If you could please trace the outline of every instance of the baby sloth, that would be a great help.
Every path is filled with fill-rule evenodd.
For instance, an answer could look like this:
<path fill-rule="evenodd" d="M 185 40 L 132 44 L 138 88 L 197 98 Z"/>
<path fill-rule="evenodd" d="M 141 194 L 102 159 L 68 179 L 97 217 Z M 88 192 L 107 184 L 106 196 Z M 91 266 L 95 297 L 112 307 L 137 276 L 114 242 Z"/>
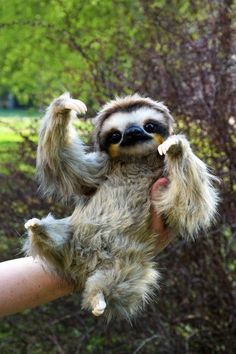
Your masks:
<path fill-rule="evenodd" d="M 159 273 L 156 269 L 154 258 L 159 235 L 155 234 L 151 228 L 150 199 L 149 195 L 152 184 L 159 178 L 165 176 L 170 180 L 167 188 L 161 189 L 153 204 L 157 212 L 162 214 L 166 224 L 171 228 L 173 235 L 195 236 L 199 230 L 208 228 L 215 215 L 218 196 L 212 184 L 215 178 L 209 172 L 206 166 L 192 151 L 189 143 L 183 135 L 173 135 L 173 119 L 166 106 L 149 98 L 142 97 L 137 94 L 113 100 L 104 106 L 95 119 L 95 131 L 96 143 L 94 152 L 88 153 L 85 146 L 77 136 L 71 124 L 74 116 L 86 113 L 86 106 L 80 101 L 71 98 L 69 94 L 65 93 L 51 103 L 42 122 L 37 155 L 37 173 L 41 189 L 46 195 L 68 200 L 74 199 L 75 209 L 72 215 L 58 221 L 50 215 L 42 219 L 31 219 L 24 225 L 30 234 L 24 248 L 28 255 L 37 256 L 48 266 L 74 285 L 75 290 L 83 291 L 82 307 L 91 311 L 96 316 L 103 314 L 109 319 L 114 316 L 120 316 L 129 319 L 136 315 L 153 296 L 154 291 L 158 286 Z M 167 245 L 160 242 L 159 251 Z"/>

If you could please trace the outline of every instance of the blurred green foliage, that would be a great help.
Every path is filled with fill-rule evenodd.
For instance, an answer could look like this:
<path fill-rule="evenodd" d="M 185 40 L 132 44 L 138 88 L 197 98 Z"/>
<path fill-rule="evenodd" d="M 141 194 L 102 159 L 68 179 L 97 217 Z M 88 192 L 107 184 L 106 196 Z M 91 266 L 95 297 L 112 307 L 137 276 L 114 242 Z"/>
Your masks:
<path fill-rule="evenodd" d="M 21 0 L 14 0 L 8 1 L 0 0 L 0 5 L 3 10 L 0 14 L 0 65 L 1 69 L 0 88 L 2 92 L 7 90 L 13 93 L 23 104 L 33 100 L 39 104 L 48 103 L 51 99 L 64 91 L 68 90 L 85 100 L 90 108 L 97 108 L 99 103 L 107 100 L 107 98 L 121 92 L 124 94 L 132 92 L 133 88 L 139 86 L 140 78 L 133 75 L 133 68 L 143 49 L 152 48 L 152 52 L 161 57 L 166 56 L 175 62 L 176 67 L 180 67 L 184 64 L 179 56 L 178 44 L 180 40 L 179 35 L 185 36 L 196 41 L 202 34 L 201 26 L 208 17 L 209 12 L 214 11 L 215 1 L 207 2 L 197 1 L 193 2 L 188 0 L 174 1 L 148 1 L 144 2 L 137 0 L 93 0 L 89 1 L 81 0 L 26 0 L 23 5 Z M 173 18 L 173 26 L 166 28 L 165 18 Z M 148 12 L 158 13 L 158 18 L 147 16 Z"/>
<path fill-rule="evenodd" d="M 133 63 L 128 53 L 135 47 L 135 40 L 142 40 L 141 21 L 141 12 L 139 22 L 132 26 L 132 22 L 140 11 L 137 1 L 128 0 L 120 1 L 77 1 L 73 0 L 61 1 L 41 1 L 27 0 L 22 7 L 22 1 L 18 0 L 7 2 L 0 0 L 5 9 L 0 13 L 1 32 L 0 59 L 1 73 L 0 85 L 1 89 L 8 89 L 23 102 L 33 99 L 41 103 L 66 90 L 78 94 L 85 100 L 95 104 L 95 98 L 104 99 L 102 89 L 97 87 L 102 75 L 105 83 L 111 71 L 106 69 L 111 59 L 116 57 L 117 69 L 123 72 L 127 72 Z M 120 80 L 114 76 L 112 80 Z"/>

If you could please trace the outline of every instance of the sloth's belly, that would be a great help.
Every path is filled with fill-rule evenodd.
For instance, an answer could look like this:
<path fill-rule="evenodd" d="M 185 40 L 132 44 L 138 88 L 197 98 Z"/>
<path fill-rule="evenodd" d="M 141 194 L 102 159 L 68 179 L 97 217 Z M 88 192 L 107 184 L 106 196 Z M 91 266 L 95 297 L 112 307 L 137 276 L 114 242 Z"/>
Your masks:
<path fill-rule="evenodd" d="M 115 263 L 125 259 L 131 255 L 143 259 L 150 260 L 155 242 L 153 242 L 153 233 L 150 228 L 150 188 L 153 183 L 153 178 L 147 177 L 138 177 L 136 178 L 117 179 L 110 178 L 103 184 L 94 196 L 90 199 L 86 205 L 77 206 L 71 218 L 74 234 L 72 239 L 74 251 L 74 257 L 80 269 L 85 269 L 85 274 L 93 272 L 98 266 L 109 267 L 114 266 Z"/>
<path fill-rule="evenodd" d="M 115 172 L 103 183 L 94 196 L 85 203 L 78 204 L 71 218 L 72 226 L 74 231 L 72 239 L 76 268 L 79 264 L 79 269 L 84 269 L 84 274 L 92 273 L 96 269 L 101 266 L 105 268 L 113 267 L 117 262 L 120 264 L 131 256 L 138 259 L 142 262 L 151 260 L 155 245 L 154 235 L 150 227 L 151 216 L 150 213 L 150 189 L 153 183 L 160 175 L 160 173 L 154 173 L 150 170 L 134 174 L 124 175 Z"/>
<path fill-rule="evenodd" d="M 147 229 L 150 221 L 150 188 L 153 182 L 153 178 L 149 177 L 137 177 L 133 178 L 110 178 L 101 186 L 97 192 L 88 202 L 85 206 L 81 207 L 78 205 L 72 217 L 72 221 L 77 232 L 76 233 L 81 235 L 81 239 L 86 234 L 96 235 L 99 233 L 105 235 L 111 235 L 136 234 L 143 230 Z"/>

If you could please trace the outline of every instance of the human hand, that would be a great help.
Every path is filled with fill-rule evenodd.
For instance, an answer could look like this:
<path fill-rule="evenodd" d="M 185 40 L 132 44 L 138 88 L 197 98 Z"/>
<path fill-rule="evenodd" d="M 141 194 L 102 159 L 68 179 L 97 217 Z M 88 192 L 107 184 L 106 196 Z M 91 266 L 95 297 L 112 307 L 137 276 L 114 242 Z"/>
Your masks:
<path fill-rule="evenodd" d="M 152 229 L 158 234 L 157 239 L 156 252 L 158 253 L 164 249 L 171 241 L 174 237 L 174 235 L 168 227 L 164 223 L 160 214 L 157 214 L 156 210 L 152 207 L 151 209 L 152 221 L 151 219 L 152 225 Z M 161 190 L 159 189 L 165 188 L 167 187 L 169 182 L 168 179 L 163 177 L 164 178 L 159 178 L 153 185 L 151 189 L 151 200 L 154 200 L 156 195 Z"/>

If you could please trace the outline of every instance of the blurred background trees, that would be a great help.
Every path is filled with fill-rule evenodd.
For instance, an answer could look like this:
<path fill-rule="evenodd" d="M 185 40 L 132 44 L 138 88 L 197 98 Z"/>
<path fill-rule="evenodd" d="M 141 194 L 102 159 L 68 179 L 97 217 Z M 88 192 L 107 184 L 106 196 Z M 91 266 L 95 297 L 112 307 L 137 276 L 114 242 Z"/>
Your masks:
<path fill-rule="evenodd" d="M 89 1 L 81 0 L 12 0 L 8 2 L 0 0 L 1 9 L 0 16 L 0 101 L 3 105 L 9 95 L 20 105 L 40 110 L 54 98 L 66 90 L 85 101 L 89 109 L 89 117 L 93 116 L 102 104 L 112 97 L 137 92 L 165 102 L 176 118 L 177 129 L 187 134 L 199 156 L 207 162 L 221 179 L 220 189 L 222 201 L 220 207 L 218 220 L 207 238 L 203 236 L 197 243 L 186 244 L 180 239 L 159 256 L 158 263 L 167 281 L 160 292 L 158 302 L 150 307 L 132 328 L 123 323 L 111 324 L 107 329 L 102 320 L 97 321 L 80 310 L 78 297 L 62 300 L 25 314 L 11 317 L 0 326 L 0 352 L 5 353 L 69 353 L 73 352 L 84 353 L 234 353 L 236 349 L 234 320 L 235 306 L 233 293 L 235 286 L 235 242 L 236 140 L 235 136 L 236 122 L 236 0 L 188 0 L 93 0 Z M 0 216 L 2 229 L 1 234 L 1 258 L 17 257 L 21 241 L 17 234 L 23 235 L 23 221 L 32 216 L 40 216 L 52 209 L 57 216 L 68 214 L 62 207 L 39 199 L 35 182 L 33 177 L 36 145 L 35 128 L 37 124 L 33 119 L 5 119 L 6 111 L 2 111 L 0 142 L 2 169 L 0 176 L 1 194 Z M 87 139 L 92 125 L 81 120 L 78 124 L 78 130 Z M 51 324 L 50 329 L 38 326 L 44 321 Z M 23 341 L 19 345 L 17 336 L 23 330 Z M 5 128 L 11 128 L 12 133 L 6 138 Z M 26 328 L 25 321 L 33 323 L 31 328 Z"/>

